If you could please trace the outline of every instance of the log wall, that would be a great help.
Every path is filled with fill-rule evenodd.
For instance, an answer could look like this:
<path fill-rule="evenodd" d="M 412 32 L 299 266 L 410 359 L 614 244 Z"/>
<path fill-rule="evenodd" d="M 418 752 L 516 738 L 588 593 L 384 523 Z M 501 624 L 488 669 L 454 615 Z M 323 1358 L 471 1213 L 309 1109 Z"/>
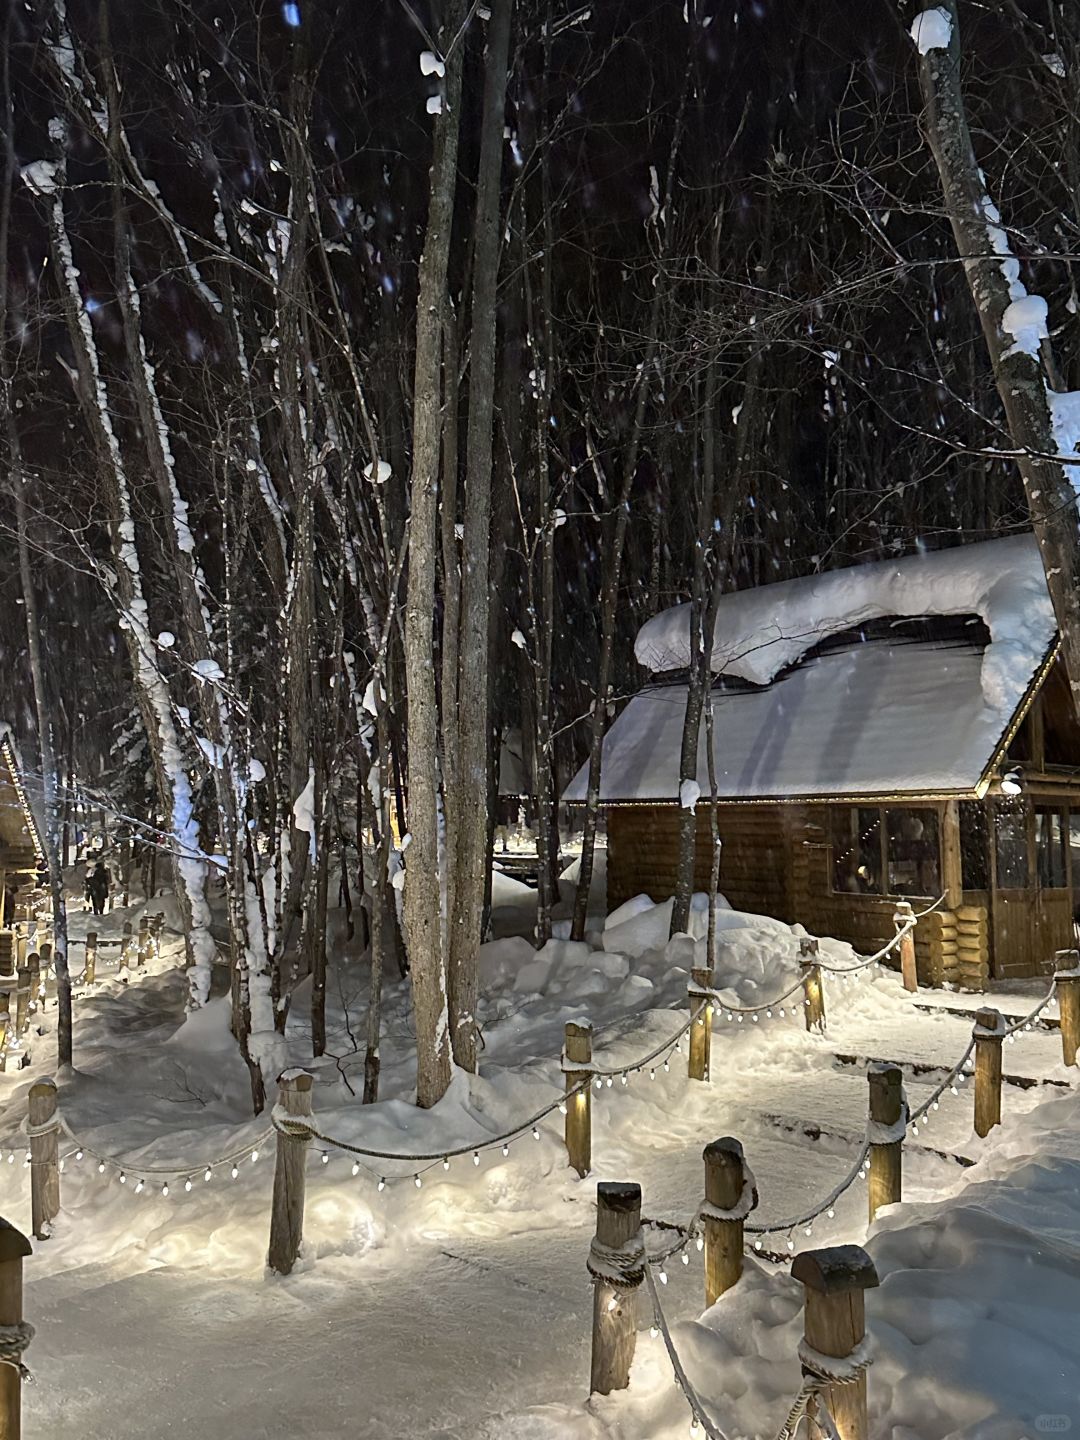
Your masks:
<path fill-rule="evenodd" d="M 827 806 L 775 805 L 725 805 L 718 809 L 721 842 L 720 888 L 734 908 L 803 924 L 811 934 L 828 935 L 847 941 L 862 953 L 872 953 L 894 936 L 895 897 L 843 894 L 832 890 Z M 659 804 L 609 807 L 608 816 L 608 902 L 609 910 L 640 893 L 660 902 L 674 894 L 678 852 L 679 807 Z M 920 920 L 914 933 L 918 983 L 932 987 L 948 983 L 969 990 L 987 990 L 990 976 L 990 923 L 986 896 L 964 894 L 964 903 L 950 910 L 938 910 Z M 703 892 L 709 887 L 710 835 L 708 805 L 698 804 L 694 889 Z M 898 967 L 898 955 L 889 958 Z"/>
<path fill-rule="evenodd" d="M 734 908 L 769 915 L 791 922 L 798 918 L 791 905 L 791 817 L 786 806 L 728 805 L 718 808 L 718 823 L 721 842 L 720 889 Z M 667 900 L 675 891 L 680 808 L 674 804 L 610 806 L 607 818 L 609 910 L 638 894 L 646 894 L 655 901 Z M 710 880 L 711 844 L 708 804 L 697 805 L 694 891 L 707 892 Z"/>

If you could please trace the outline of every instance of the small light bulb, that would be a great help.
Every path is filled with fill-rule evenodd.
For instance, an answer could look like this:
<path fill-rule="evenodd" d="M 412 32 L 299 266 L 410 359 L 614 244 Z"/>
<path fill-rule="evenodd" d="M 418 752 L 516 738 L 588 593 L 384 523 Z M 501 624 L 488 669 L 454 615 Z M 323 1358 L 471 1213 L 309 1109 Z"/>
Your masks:
<path fill-rule="evenodd" d="M 83 1158 L 83 1152 L 80 1148 L 76 1153 L 75 1157 L 77 1161 L 81 1161 Z"/>
<path fill-rule="evenodd" d="M 660 1283 L 666 1285 L 668 1282 L 667 1274 L 665 1269 L 661 1268 L 659 1272 Z"/>
<path fill-rule="evenodd" d="M 253 1163 L 257 1162 L 259 1157 L 259 1153 L 258 1149 L 254 1149 L 251 1154 L 251 1162 Z"/>
<path fill-rule="evenodd" d="M 826 1213 L 827 1213 L 828 1218 L 835 1218 L 835 1210 L 833 1207 L 829 1207 Z"/>
<path fill-rule="evenodd" d="M 650 1072 L 650 1080 L 655 1080 L 656 1076 L 655 1068 L 651 1068 L 649 1074 Z"/>
<path fill-rule="evenodd" d="M 696 1239 L 696 1247 L 699 1252 L 703 1251 L 704 1245 L 704 1240 L 702 1236 L 698 1235 Z"/>
<path fill-rule="evenodd" d="M 135 1193 L 141 1193 L 145 1187 L 143 1179 L 139 1179 L 135 1187 Z"/>
<path fill-rule="evenodd" d="M 659 1334 L 659 1329 L 654 1323 L 650 1328 L 650 1336 L 655 1339 Z"/>
<path fill-rule="evenodd" d="M 763 1246 L 763 1241 L 758 1237 L 754 1242 L 754 1247 L 756 1251 L 761 1251 Z"/>
<path fill-rule="evenodd" d="M 444 1157 L 442 1164 L 444 1171 L 448 1171 L 450 1168 L 450 1161 L 448 1157 Z"/>
<path fill-rule="evenodd" d="M 238 1167 L 234 1164 L 231 1169 L 231 1178 L 235 1180 L 238 1176 L 239 1172 Z"/>
<path fill-rule="evenodd" d="M 773 1011 L 770 1007 L 766 1012 L 768 1018 L 773 1018 Z"/>
<path fill-rule="evenodd" d="M 377 1189 L 380 1193 L 385 1189 L 386 1183 L 385 1178 L 381 1177 L 378 1182 Z"/>
<path fill-rule="evenodd" d="M 509 1155 L 509 1144 L 504 1143 L 502 1147 L 502 1153 L 504 1157 Z"/>
<path fill-rule="evenodd" d="M 621 1084 L 625 1087 L 628 1083 L 628 1075 L 624 1072 L 621 1077 Z"/>
<path fill-rule="evenodd" d="M 670 1064 L 666 1059 L 663 1064 L 663 1068 L 665 1072 L 670 1072 Z"/>
<path fill-rule="evenodd" d="M 565 1102 L 560 1102 L 558 1106 L 559 1113 L 563 1115 L 567 1115 L 567 1106 Z"/>
<path fill-rule="evenodd" d="M 688 1254 L 684 1251 L 681 1256 L 681 1261 L 684 1266 L 689 1266 L 689 1258 Z"/>
<path fill-rule="evenodd" d="M 787 1248 L 789 1252 L 793 1252 L 795 1247 L 795 1243 L 793 1239 L 789 1237 L 787 1241 Z"/>
<path fill-rule="evenodd" d="M 126 1184 L 126 1175 L 123 1171 L 119 1175 L 119 1182 L 121 1185 Z"/>
<path fill-rule="evenodd" d="M 192 1181 L 190 1178 L 186 1178 L 184 1188 L 186 1193 L 192 1191 Z"/>
<path fill-rule="evenodd" d="M 760 1017 L 759 1013 L 755 1012 L 752 1016 L 752 1023 L 759 1023 Z"/>
<path fill-rule="evenodd" d="M 607 1305 L 608 1312 L 612 1312 L 617 1308 L 618 1302 L 617 1297 L 613 1295 L 613 1296 L 609 1298 Z"/>
<path fill-rule="evenodd" d="M 595 1082 L 595 1088 L 600 1091 L 603 1087 L 603 1079 L 598 1077 Z"/>
<path fill-rule="evenodd" d="M 474 1166 L 479 1166 L 480 1162 L 480 1155 L 478 1151 L 473 1153 L 473 1160 Z"/>
<path fill-rule="evenodd" d="M 328 1164 L 330 1156 L 328 1152 L 324 1151 L 321 1154 L 321 1164 Z"/>
<path fill-rule="evenodd" d="M 98 1173 L 104 1173 L 106 1167 L 103 1162 L 99 1162 L 98 1167 Z"/>
<path fill-rule="evenodd" d="M 781 1007 L 778 1012 L 780 1017 L 783 1018 L 785 1015 L 785 1011 L 783 1007 Z"/>
<path fill-rule="evenodd" d="M 744 1016 L 741 1012 L 737 1016 L 737 1023 L 744 1023 Z"/>
<path fill-rule="evenodd" d="M 161 1192 L 163 1197 L 167 1198 L 169 1194 L 169 1187 L 167 1182 L 163 1183 Z"/>
<path fill-rule="evenodd" d="M 209 1182 L 212 1177 L 212 1169 L 208 1166 L 204 1173 L 204 1181 Z"/>
<path fill-rule="evenodd" d="M 354 1161 L 351 1167 L 351 1173 L 354 1178 L 357 1174 L 358 1175 L 360 1167 L 358 1162 Z"/>
<path fill-rule="evenodd" d="M 613 1085 L 613 1077 L 608 1075 L 607 1080 L 607 1085 L 610 1089 Z"/>
<path fill-rule="evenodd" d="M 417 1189 L 422 1188 L 422 1183 L 421 1176 L 418 1174 L 414 1176 L 414 1182 Z"/>

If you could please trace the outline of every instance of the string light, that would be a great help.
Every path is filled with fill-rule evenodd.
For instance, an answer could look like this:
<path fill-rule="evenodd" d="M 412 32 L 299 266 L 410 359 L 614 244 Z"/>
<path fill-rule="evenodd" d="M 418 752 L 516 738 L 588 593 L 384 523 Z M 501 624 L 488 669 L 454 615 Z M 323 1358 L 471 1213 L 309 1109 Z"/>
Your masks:
<path fill-rule="evenodd" d="M 118 1178 L 121 1185 L 126 1184 L 126 1174 L 122 1171 L 121 1171 Z"/>
<path fill-rule="evenodd" d="M 167 1198 L 169 1195 L 169 1186 L 166 1181 L 162 1186 L 161 1193 L 163 1197 Z"/>
<path fill-rule="evenodd" d="M 192 1191 L 192 1181 L 189 1176 L 185 1181 L 184 1188 L 186 1193 Z"/>
<path fill-rule="evenodd" d="M 379 1192 L 384 1191 L 386 1186 L 386 1181 L 384 1177 L 380 1177 L 378 1183 L 377 1188 Z"/>
<path fill-rule="evenodd" d="M 329 1152 L 325 1151 L 321 1151 L 321 1162 L 324 1166 L 329 1163 Z"/>
<path fill-rule="evenodd" d="M 414 1177 L 414 1183 L 417 1189 L 422 1189 L 422 1180 L 420 1175 L 416 1174 Z"/>
<path fill-rule="evenodd" d="M 212 1169 L 208 1166 L 204 1173 L 204 1182 L 210 1182 L 212 1175 Z"/>
<path fill-rule="evenodd" d="M 239 1171 L 238 1167 L 234 1163 L 231 1169 L 231 1177 L 234 1181 L 238 1177 Z"/>
<path fill-rule="evenodd" d="M 473 1155 L 473 1164 L 478 1167 L 480 1164 L 480 1155 L 478 1151 L 475 1151 Z"/>
<path fill-rule="evenodd" d="M 450 1161 L 448 1157 L 444 1157 L 442 1162 L 442 1166 L 444 1171 L 449 1171 L 450 1167 Z"/>
<path fill-rule="evenodd" d="M 137 1194 L 142 1193 L 145 1187 L 144 1181 L 140 1178 L 137 1182 L 135 1188 L 135 1193 Z"/>

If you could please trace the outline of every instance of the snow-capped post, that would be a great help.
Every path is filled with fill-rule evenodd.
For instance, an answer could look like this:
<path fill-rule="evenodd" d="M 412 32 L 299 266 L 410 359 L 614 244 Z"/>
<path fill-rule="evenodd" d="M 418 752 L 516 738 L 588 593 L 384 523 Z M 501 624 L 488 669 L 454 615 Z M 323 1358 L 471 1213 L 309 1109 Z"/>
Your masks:
<path fill-rule="evenodd" d="M 701 1212 L 704 1254 L 706 1309 L 714 1304 L 718 1297 L 734 1286 L 741 1277 L 743 1265 L 745 1219 L 759 1202 L 753 1174 L 746 1165 L 742 1144 L 732 1137 L 722 1137 L 706 1146 L 703 1153 L 705 1165 L 705 1194 Z"/>
<path fill-rule="evenodd" d="M 902 1071 L 898 1066 L 881 1062 L 871 1062 L 867 1069 L 869 1088 L 869 1113 L 868 1136 L 870 1147 L 870 1165 L 868 1186 L 869 1216 L 871 1222 L 883 1206 L 900 1202 L 902 1195 L 902 1147 L 907 1121 L 907 1104 L 904 1092 Z"/>
<path fill-rule="evenodd" d="M 1006 1031 L 1006 1024 L 1000 1012 L 992 1008 L 980 1008 L 977 1013 L 973 1032 L 975 1043 L 974 1129 L 982 1139 L 1001 1121 L 1002 1049 Z"/>
<path fill-rule="evenodd" d="M 148 917 L 144 915 L 139 920 L 137 959 L 137 963 L 140 967 L 146 964 L 150 957 L 151 951 L 149 925 Z"/>
<path fill-rule="evenodd" d="M 32 1227 L 34 1236 L 39 1240 L 49 1238 L 51 1231 L 51 1222 L 60 1210 L 59 1135 L 60 1122 L 57 1113 L 57 1087 L 52 1079 L 46 1078 L 30 1086 L 28 1098 L 28 1132 L 31 1166 Z"/>
<path fill-rule="evenodd" d="M 821 971 L 817 959 L 819 948 L 818 939 L 804 936 L 800 941 L 800 973 L 804 995 L 804 1014 L 806 1030 L 825 1030 L 825 1005 Z"/>
<path fill-rule="evenodd" d="M 865 1290 L 879 1285 L 876 1269 L 866 1251 L 853 1244 L 798 1253 L 792 1265 L 792 1277 L 804 1286 L 804 1337 L 798 1349 L 805 1376 L 823 1380 L 820 1396 L 834 1423 L 839 1440 L 868 1440 L 866 1369 L 868 1357 L 865 1335 Z"/>
<path fill-rule="evenodd" d="M 21 1417 L 22 1355 L 33 1336 L 33 1328 L 23 1320 L 23 1260 L 33 1253 L 30 1241 L 5 1219 L 0 1218 L 0 1355 L 5 1363 L 0 1363 L 0 1440 L 21 1440 Z"/>
<path fill-rule="evenodd" d="M 1055 986 L 1058 999 L 1063 1056 L 1065 1066 L 1075 1066 L 1080 1042 L 1080 950 L 1057 950 L 1055 957 Z"/>
<path fill-rule="evenodd" d="M 587 1265 L 594 1287 L 590 1393 L 606 1394 L 627 1387 L 636 1344 L 637 1322 L 636 1293 L 644 1278 L 645 1252 L 640 1226 L 641 1186 L 631 1182 L 600 1182 L 597 1187 L 597 1226 Z"/>
<path fill-rule="evenodd" d="M 893 920 L 899 939 L 900 970 L 904 989 L 911 993 L 917 992 L 918 987 L 913 924 L 915 919 L 913 909 L 909 901 L 901 900 L 896 903 Z"/>
<path fill-rule="evenodd" d="M 690 1079 L 704 1081 L 710 1078 L 712 1016 L 711 991 L 712 973 L 709 968 L 693 967 L 690 973 L 691 977 L 688 989 L 689 1007 L 692 1021 L 689 1033 L 688 1075 Z"/>
<path fill-rule="evenodd" d="M 586 1021 L 567 1022 L 565 1026 L 563 1064 L 567 1096 L 564 1133 L 569 1165 L 582 1177 L 586 1176 L 591 1168 L 591 1116 L 592 1024 Z M 583 1068 L 573 1069 L 574 1064 Z"/>
<path fill-rule="evenodd" d="M 96 975 L 97 933 L 92 931 L 87 934 L 85 945 L 85 961 L 83 979 L 87 985 L 95 983 Z"/>
<path fill-rule="evenodd" d="M 305 1125 L 288 1126 L 292 1118 L 309 1119 L 312 1114 L 312 1074 L 301 1069 L 292 1069 L 282 1073 L 279 1079 L 279 1093 L 274 1115 L 277 1138 L 268 1264 L 278 1274 L 289 1275 L 298 1256 L 302 1242 L 307 1152 L 311 1137 Z"/>

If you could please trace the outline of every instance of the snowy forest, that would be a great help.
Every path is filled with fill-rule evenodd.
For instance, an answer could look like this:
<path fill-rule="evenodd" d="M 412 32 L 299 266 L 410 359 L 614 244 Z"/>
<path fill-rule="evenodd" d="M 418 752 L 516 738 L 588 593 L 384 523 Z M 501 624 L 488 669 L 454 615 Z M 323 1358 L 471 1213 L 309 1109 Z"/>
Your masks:
<path fill-rule="evenodd" d="M 1072 0 L 27 0 L 4 8 L 0 67 L 0 799 L 34 833 L 32 865 L 0 825 L 0 981 L 49 949 L 18 1020 L 12 979 L 0 1129 L 15 1183 L 63 1168 L 64 1203 L 35 1188 L 33 1227 L 70 1265 L 118 1265 L 127 1245 L 178 1276 L 190 1303 L 219 1305 L 229 1277 L 252 1280 L 228 1336 L 180 1339 L 177 1388 L 242 1339 L 244 1325 L 318 1325 L 318 1307 L 362 1291 L 370 1247 L 389 1287 L 412 1237 L 443 1236 L 465 1283 L 493 1204 L 498 1242 L 595 1221 L 592 1401 L 582 1405 L 590 1318 L 546 1299 L 526 1331 L 540 1358 L 525 1388 L 494 1358 L 484 1383 L 499 1387 L 482 1420 L 454 1395 L 469 1367 L 429 1334 L 411 1389 L 318 1399 L 318 1350 L 278 1418 L 222 1383 L 220 1404 L 258 1417 L 249 1433 L 190 1393 L 135 1430 L 94 1382 L 63 1415 L 65 1350 L 89 1347 L 93 1314 L 67 1320 L 60 1259 L 49 1259 L 41 1294 L 55 1329 L 38 1346 L 59 1393 L 24 1392 L 28 1433 L 1010 1440 L 1080 1422 L 1080 1368 L 1048 1354 L 1074 1320 L 1080 1283 L 1080 1208 L 1055 1220 L 1060 1270 L 1032 1236 L 1013 1330 L 993 1330 L 997 1289 L 1014 1285 L 1004 1258 L 971 1306 L 989 1361 L 941 1358 L 919 1401 L 902 1400 L 917 1361 L 917 1291 L 895 1298 L 938 1236 L 975 1269 L 980 1228 L 947 1217 L 896 1218 L 878 1250 L 887 1355 L 868 1375 L 860 1332 L 831 1351 L 808 1324 L 799 1382 L 792 1325 L 801 1326 L 803 1207 L 828 1189 L 852 1158 L 826 1138 L 700 1201 L 700 1147 L 729 1128 L 753 1143 L 773 1110 L 826 1130 L 834 1095 L 755 1091 L 755 1061 L 725 1058 L 733 1091 L 722 1106 L 691 1085 L 615 1119 L 608 1092 L 675 1062 L 717 1091 L 729 1032 L 740 1046 L 796 1015 L 795 1039 L 769 1040 L 760 1086 L 817 1044 L 805 1076 L 852 1060 L 922 1065 L 870 1120 L 870 1215 L 900 1199 L 897 1152 L 917 1100 L 935 1112 L 964 1079 L 971 1018 L 1017 1074 L 991 1178 L 1064 1154 L 1056 1184 L 1080 1172 L 1080 1127 L 1073 1115 L 1080 980 L 1080 8 Z M 602 1241 L 594 1184 L 651 1176 L 656 1150 L 674 1149 L 670 1211 L 693 1217 L 672 1269 L 705 1247 L 703 1321 L 645 1322 L 624 1408 L 635 1327 L 618 1329 L 630 1278 L 654 1286 L 617 1224 Z M 803 656 L 825 675 L 842 641 L 866 642 L 866 665 L 892 635 L 891 688 L 850 689 L 817 746 L 814 701 L 793 709 Z M 958 1121 L 912 1171 L 912 1209 L 945 1202 L 971 1123 Z M 272 1205 L 236 1158 L 277 1152 L 269 1268 L 323 1290 L 255 1298 Z M 369 1178 L 364 1220 L 349 1219 L 312 1172 L 303 1222 L 305 1152 Z M 83 1155 L 129 1191 L 196 1191 L 187 1223 L 96 1192 Z M 486 1160 L 524 1135 L 545 1167 L 492 1198 Z M 0 1272 L 0 1408 L 18 1401 L 21 1316 L 5 1311 Z M 804 746 L 753 788 L 731 779 L 745 730 L 748 751 Z M 373 1304 L 361 1350 L 408 1341 L 412 1321 Z M 726 1313 L 721 1253 L 749 1244 L 744 1300 Z M 471 1316 L 473 1350 L 511 1323 L 506 1292 Z M 764 1226 L 764 1259 L 752 1258 L 750 1195 L 799 1223 Z M 589 1015 L 617 1028 L 609 1070 L 592 1057 Z M 459 1153 L 470 1173 L 441 1208 L 428 1194 Z M 55 1077 L 63 1125 L 34 1110 L 36 1082 Z M 512 1252 L 522 1285 L 551 1286 L 536 1252 Z M 409 1181 L 396 1233 L 379 1198 L 388 1183 Z M 224 1167 L 237 1184 L 216 1216 L 205 1181 Z M 813 1370 L 813 1355 L 856 1356 L 854 1371 Z M 566 1240 L 579 1291 L 589 1239 Z M 631 708 L 662 682 L 663 718 Z M 952 700 L 927 696 L 942 654 Z M 151 1330 L 168 1299 L 131 1302 Z M 433 1286 L 452 1316 L 455 1290 L 436 1268 Z M 826 1239 L 867 1241 L 866 1217 Z M 336 1254 L 350 1279 L 315 1277 Z"/>

